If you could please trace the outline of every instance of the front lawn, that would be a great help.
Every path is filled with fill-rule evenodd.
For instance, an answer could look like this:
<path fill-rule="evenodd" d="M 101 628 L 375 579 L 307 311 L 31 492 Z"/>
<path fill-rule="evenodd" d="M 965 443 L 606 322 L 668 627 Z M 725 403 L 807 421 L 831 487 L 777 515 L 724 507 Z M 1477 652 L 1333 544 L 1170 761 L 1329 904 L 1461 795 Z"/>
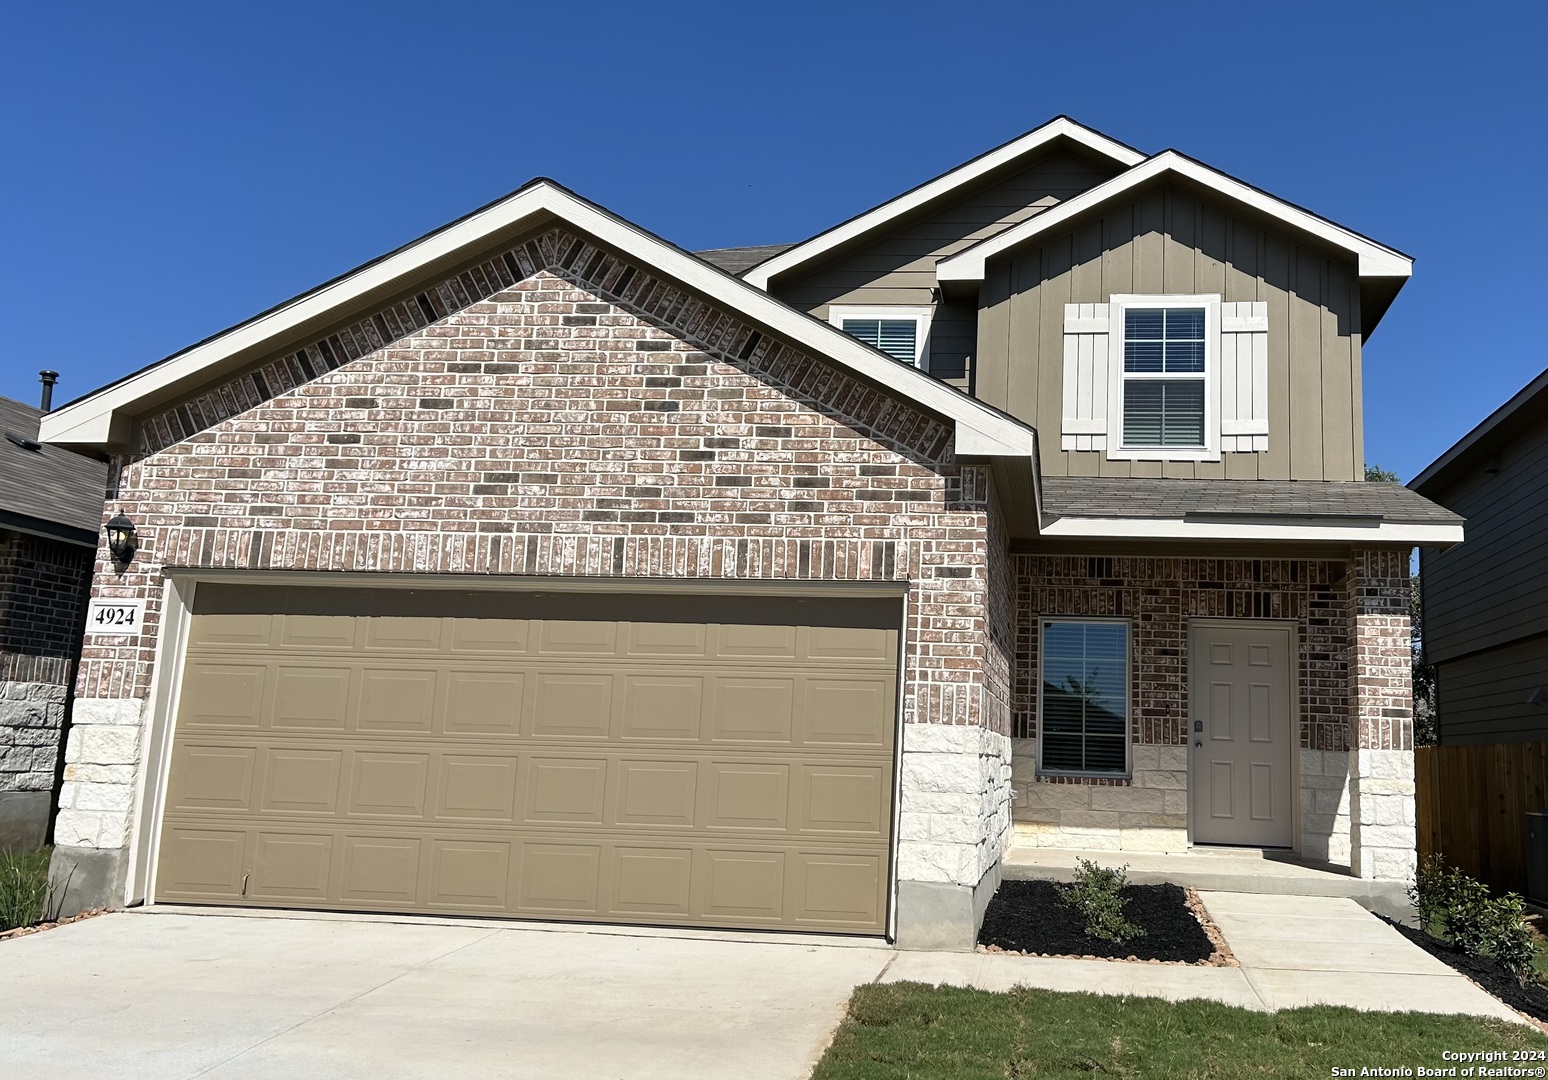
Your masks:
<path fill-rule="evenodd" d="M 1443 1051 L 1548 1050 L 1548 1038 L 1524 1026 L 1473 1018 L 1420 1014 L 1368 1013 L 1326 1006 L 1262 1013 L 1205 1001 L 1177 1003 L 1151 998 L 1125 998 L 1024 989 L 1005 994 L 910 983 L 863 985 L 852 994 L 848 1014 L 812 1080 L 1024 1080 L 1032 1077 L 1287 1078 L 1338 1076 L 1334 1068 L 1387 1067 L 1448 1067 Z M 1518 1063 L 1532 1068 L 1543 1064 L 1540 1060 Z"/>

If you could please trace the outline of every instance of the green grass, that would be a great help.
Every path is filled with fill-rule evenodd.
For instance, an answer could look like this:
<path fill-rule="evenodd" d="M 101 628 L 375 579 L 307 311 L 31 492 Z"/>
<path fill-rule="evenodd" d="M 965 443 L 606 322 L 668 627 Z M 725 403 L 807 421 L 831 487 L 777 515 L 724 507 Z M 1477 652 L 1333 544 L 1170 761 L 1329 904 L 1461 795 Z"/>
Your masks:
<path fill-rule="evenodd" d="M 9 852 L 0 850 L 0 932 L 34 924 L 42 919 L 48 894 L 48 874 L 51 849 L 44 847 L 29 852 Z"/>
<path fill-rule="evenodd" d="M 906 983 L 859 986 L 852 996 L 847 1016 L 812 1080 L 1024 1080 L 1031 1077 L 1286 1078 L 1329 1077 L 1334 1068 L 1444 1066 L 1443 1051 L 1548 1049 L 1548 1038 L 1526 1027 L 1493 1020 L 1412 1013 L 1371 1013 L 1326 1006 L 1262 1013 L 1205 1001 L 1176 1003 L 1150 998 L 1124 998 L 1023 989 L 1006 994 Z"/>

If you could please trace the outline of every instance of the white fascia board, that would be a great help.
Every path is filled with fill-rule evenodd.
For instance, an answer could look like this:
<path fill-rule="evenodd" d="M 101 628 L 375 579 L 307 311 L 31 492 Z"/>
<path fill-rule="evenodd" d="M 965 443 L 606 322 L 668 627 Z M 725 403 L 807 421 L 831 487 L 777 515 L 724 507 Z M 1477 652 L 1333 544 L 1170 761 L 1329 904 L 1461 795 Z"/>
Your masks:
<path fill-rule="evenodd" d="M 1297 524 L 1209 522 L 1192 522 L 1176 519 L 1062 517 L 1042 527 L 1041 536 L 1049 538 L 1110 539 L 1312 541 L 1325 541 L 1448 547 L 1463 542 L 1464 525 L 1432 525 L 1397 523 L 1382 523 L 1376 526 L 1328 524 Z"/>
<path fill-rule="evenodd" d="M 1186 178 L 1301 231 L 1317 237 L 1357 256 L 1360 277 L 1411 277 L 1413 259 L 1170 150 L 1161 153 L 1110 180 L 940 262 L 935 267 L 938 282 L 980 282 L 984 279 L 987 261 L 1017 245 L 1055 229 L 1096 206 L 1119 197 L 1166 173 Z"/>
<path fill-rule="evenodd" d="M 1061 137 L 1071 139 L 1128 169 L 1146 160 L 1145 155 L 1064 117 L 1063 116 L 879 206 L 772 257 L 745 273 L 744 280 L 764 290 L 774 278 L 891 222 Z"/>
<path fill-rule="evenodd" d="M 428 264 L 455 254 L 492 234 L 539 216 L 556 218 L 803 347 L 844 366 L 876 384 L 891 388 L 955 424 L 959 454 L 1035 456 L 1036 432 L 910 366 L 899 363 L 840 330 L 795 309 L 548 182 L 542 181 L 389 257 L 256 320 L 43 417 L 40 441 L 105 446 L 114 414 L 176 383 L 196 379 L 200 370 L 262 344 L 269 339 L 411 274 Z"/>

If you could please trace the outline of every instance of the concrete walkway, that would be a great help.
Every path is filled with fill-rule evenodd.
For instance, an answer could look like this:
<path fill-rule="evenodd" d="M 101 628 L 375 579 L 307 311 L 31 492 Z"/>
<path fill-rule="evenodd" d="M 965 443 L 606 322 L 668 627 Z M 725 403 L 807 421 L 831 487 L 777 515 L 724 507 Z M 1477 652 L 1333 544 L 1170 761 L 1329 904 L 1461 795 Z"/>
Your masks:
<path fill-rule="evenodd" d="M 1202 998 L 1253 1009 L 1272 1010 L 1315 1004 L 1342 1005 L 1365 1010 L 1455 1013 L 1520 1020 L 1519 1015 L 1413 944 L 1349 898 L 1205 892 L 1200 896 L 1242 966 L 1233 968 L 1133 964 L 1094 960 L 1064 960 L 988 954 L 901 953 L 882 979 L 966 986 L 1003 993 L 1017 984 L 1053 990 L 1155 996 L 1173 1000 Z"/>
<path fill-rule="evenodd" d="M 1058 990 L 1211 1000 L 1267 1011 L 1319 1002 L 1367 1008 L 1519 1017 L 1346 898 L 1207 893 L 1202 897 L 1240 960 L 1240 968 L 1207 968 L 959 953 L 900 953 L 868 940 L 351 916 L 137 912 L 105 916 L 0 943 L 0 1077 L 35 1076 L 247 1080 L 324 1076 L 339 1080 L 403 1080 L 454 1075 L 461 1080 L 532 1077 L 805 1079 L 832 1035 L 854 986 L 867 982 L 911 980 L 1005 991 L 1019 984 Z"/>

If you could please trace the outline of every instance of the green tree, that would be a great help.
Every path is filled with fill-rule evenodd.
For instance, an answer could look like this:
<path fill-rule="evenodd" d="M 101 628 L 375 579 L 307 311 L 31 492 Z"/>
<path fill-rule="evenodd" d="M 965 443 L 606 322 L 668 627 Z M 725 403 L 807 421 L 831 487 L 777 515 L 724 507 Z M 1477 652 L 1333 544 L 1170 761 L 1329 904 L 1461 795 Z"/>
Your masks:
<path fill-rule="evenodd" d="M 1401 483 L 1401 479 L 1397 473 L 1387 470 L 1376 464 L 1366 463 L 1364 471 L 1364 479 L 1369 482 L 1378 482 Z"/>

